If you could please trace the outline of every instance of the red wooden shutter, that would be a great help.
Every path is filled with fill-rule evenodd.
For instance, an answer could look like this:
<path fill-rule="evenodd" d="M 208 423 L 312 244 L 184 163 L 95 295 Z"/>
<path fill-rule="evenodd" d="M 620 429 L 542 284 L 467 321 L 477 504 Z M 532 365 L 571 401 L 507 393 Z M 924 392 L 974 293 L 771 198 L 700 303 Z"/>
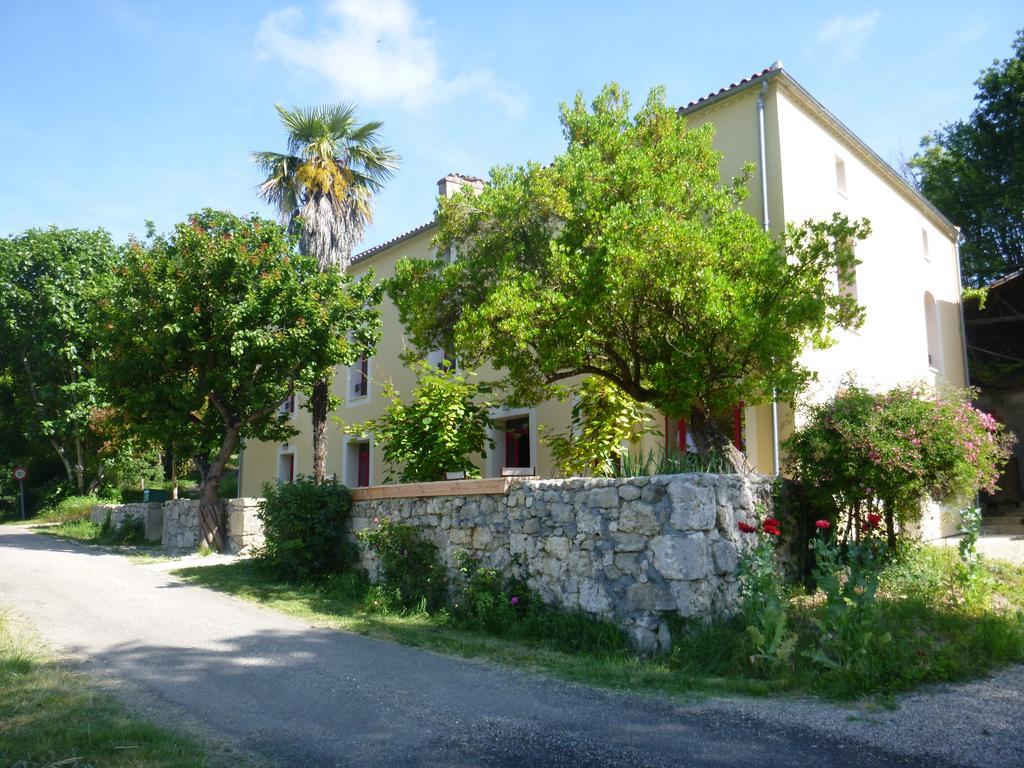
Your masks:
<path fill-rule="evenodd" d="M 687 424 L 686 419 L 679 419 L 677 423 L 677 439 L 679 452 L 686 453 L 687 449 Z"/>
<path fill-rule="evenodd" d="M 358 456 L 357 487 L 366 487 L 370 485 L 370 447 L 368 443 L 359 444 Z"/>
<path fill-rule="evenodd" d="M 518 442 L 515 430 L 506 424 L 505 439 L 505 461 L 504 463 L 506 467 L 515 467 L 519 466 L 518 459 Z"/>

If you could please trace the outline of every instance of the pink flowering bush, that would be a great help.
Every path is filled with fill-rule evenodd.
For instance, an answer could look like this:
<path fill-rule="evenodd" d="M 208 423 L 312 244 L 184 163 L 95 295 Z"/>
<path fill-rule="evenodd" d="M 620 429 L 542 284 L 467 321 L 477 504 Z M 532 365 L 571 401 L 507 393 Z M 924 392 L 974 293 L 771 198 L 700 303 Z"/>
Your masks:
<path fill-rule="evenodd" d="M 879 394 L 849 382 L 831 399 L 806 409 L 806 422 L 785 444 L 788 472 L 801 483 L 813 515 L 834 523 L 843 543 L 859 541 L 871 518 L 882 524 L 889 549 L 894 548 L 898 532 L 920 521 L 923 502 L 930 498 L 939 502 L 966 503 L 979 490 L 991 491 L 1016 439 L 998 421 L 971 405 L 972 391 L 952 389 L 936 391 L 921 385 L 903 386 Z"/>

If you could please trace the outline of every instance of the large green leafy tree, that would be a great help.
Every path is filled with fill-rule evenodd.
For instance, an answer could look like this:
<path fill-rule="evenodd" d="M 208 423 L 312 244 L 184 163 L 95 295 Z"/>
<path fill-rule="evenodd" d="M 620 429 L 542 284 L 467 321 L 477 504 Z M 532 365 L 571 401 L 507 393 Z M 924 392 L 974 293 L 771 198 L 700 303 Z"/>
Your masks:
<path fill-rule="evenodd" d="M 106 334 L 101 370 L 103 385 L 124 415 L 148 434 L 161 433 L 196 452 L 203 471 L 199 506 L 205 543 L 223 549 L 224 542 L 217 486 L 228 460 L 245 438 L 282 441 L 297 433 L 279 407 L 285 398 L 322 371 L 371 352 L 378 336 L 380 291 L 367 279 L 356 282 L 337 271 L 321 272 L 314 258 L 295 253 L 293 240 L 275 222 L 206 210 L 178 225 L 170 239 L 154 238 L 145 246 L 136 242 L 127 247 L 114 292 L 101 302 L 100 313 Z"/>
<path fill-rule="evenodd" d="M 743 208 L 746 178 L 722 182 L 710 124 L 691 131 L 655 88 L 637 114 L 631 116 L 628 95 L 612 84 L 587 108 L 581 96 L 560 112 L 568 148 L 547 167 L 496 168 L 479 197 L 467 191 L 440 203 L 437 244 L 441 253 L 453 245 L 459 258 L 400 262 L 389 289 L 412 340 L 420 349 L 452 348 L 468 366 L 488 358 L 507 371 L 513 400 L 535 402 L 550 395 L 557 383 L 582 374 L 602 376 L 638 402 L 652 404 L 672 417 L 688 417 L 702 451 L 723 451 L 742 464 L 710 417 L 742 399 L 751 404 L 793 396 L 811 376 L 797 358 L 807 345 L 827 345 L 831 329 L 857 326 L 862 315 L 855 299 L 833 286 L 851 280 L 856 261 L 851 244 L 868 233 L 867 223 L 850 223 L 843 217 L 788 228 L 782 241 L 773 240 Z"/>
<path fill-rule="evenodd" d="M 976 107 L 969 119 L 952 122 L 922 140 L 922 149 L 909 163 L 918 177 L 921 191 L 951 220 L 961 228 L 964 240 L 961 249 L 964 283 L 971 286 L 978 286 L 1024 267 L 1024 33 L 1018 32 L 1013 45 L 1013 55 L 985 69 L 977 80 Z"/>
<path fill-rule="evenodd" d="M 252 157 L 267 177 L 259 188 L 260 195 L 275 206 L 291 230 L 299 232 L 301 251 L 315 258 L 322 271 L 336 270 L 345 271 L 371 217 L 370 201 L 397 168 L 399 157 L 378 140 L 381 122 L 357 123 L 354 106 L 343 103 L 313 108 L 288 110 L 277 104 L 276 108 L 287 133 L 286 153 L 256 152 Z M 331 405 L 329 385 L 330 371 L 323 371 L 310 387 L 309 408 L 312 419 L 314 481 L 319 485 L 325 477 L 327 443 L 326 438 L 327 413 Z"/>
<path fill-rule="evenodd" d="M 46 444 L 62 463 L 68 481 L 81 493 L 87 492 L 103 440 L 94 427 L 93 416 L 103 398 L 93 373 L 98 334 L 89 317 L 89 309 L 108 283 L 118 252 L 108 234 L 101 230 L 89 231 L 53 228 L 45 230 L 35 229 L 0 240 L 0 365 L 11 396 L 11 410 L 4 412 L 4 420 L 17 425 L 29 442 Z"/>

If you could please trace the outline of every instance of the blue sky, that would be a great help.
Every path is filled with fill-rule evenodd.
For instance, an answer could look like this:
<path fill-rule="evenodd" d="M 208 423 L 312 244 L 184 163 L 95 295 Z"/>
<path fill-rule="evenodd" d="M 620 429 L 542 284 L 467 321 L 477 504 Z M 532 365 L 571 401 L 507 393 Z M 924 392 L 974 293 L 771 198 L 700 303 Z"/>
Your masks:
<path fill-rule="evenodd" d="M 45 224 L 108 229 L 118 240 L 143 231 L 146 218 L 165 231 L 190 212 L 206 206 L 271 214 L 254 195 L 259 176 L 248 160 L 252 149 L 283 149 L 284 135 L 272 106 L 354 101 L 363 120 L 383 119 L 385 140 L 403 156 L 402 168 L 377 201 L 375 220 L 362 245 L 372 246 L 431 218 L 437 179 L 451 170 L 484 176 L 491 165 L 548 159 L 562 148 L 557 106 L 581 89 L 589 98 L 607 81 L 618 80 L 640 101 L 650 86 L 664 84 L 671 102 L 682 104 L 781 60 L 788 71 L 886 160 L 914 152 L 920 136 L 944 122 L 970 114 L 977 72 L 997 57 L 1005 57 L 1024 18 L 1015 2 L 899 3 L 476 2 L 469 3 L 396 0 L 161 2 L 106 0 L 26 3 L 0 0 L 0 137 L 7 151 L 0 173 L 0 236 Z"/>

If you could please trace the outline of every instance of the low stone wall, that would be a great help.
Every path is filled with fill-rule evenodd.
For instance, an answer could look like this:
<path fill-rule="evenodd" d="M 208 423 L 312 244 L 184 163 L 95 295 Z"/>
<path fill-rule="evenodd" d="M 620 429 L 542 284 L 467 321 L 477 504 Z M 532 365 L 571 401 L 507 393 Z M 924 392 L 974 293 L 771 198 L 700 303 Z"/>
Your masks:
<path fill-rule="evenodd" d="M 225 501 L 229 546 L 232 552 L 249 551 L 262 547 L 265 541 L 262 524 L 258 517 L 259 504 L 262 499 L 247 497 L 230 499 Z"/>
<path fill-rule="evenodd" d="M 112 525 L 116 526 L 126 517 L 138 517 L 144 520 L 146 525 L 146 539 L 150 541 L 160 541 L 164 549 L 189 551 L 197 549 L 200 542 L 199 501 L 192 499 L 180 499 L 159 503 L 146 503 L 94 506 L 90 518 L 100 525 L 109 512 Z M 229 552 L 235 553 L 262 545 L 264 540 L 261 525 L 256 515 L 260 499 L 250 498 L 222 500 Z"/>
<path fill-rule="evenodd" d="M 163 502 L 164 525 L 162 543 L 163 547 L 175 550 L 193 550 L 198 548 L 200 539 L 199 508 L 199 501 L 191 499 L 179 499 Z"/>
<path fill-rule="evenodd" d="M 735 609 L 737 597 L 736 566 L 743 545 L 736 523 L 753 516 L 756 501 L 771 502 L 770 478 L 745 479 L 735 475 L 688 474 L 618 479 L 521 480 L 509 483 L 507 493 L 359 499 L 353 503 L 353 532 L 373 525 L 373 519 L 383 517 L 415 525 L 436 544 L 452 575 L 457 551 L 476 553 L 484 565 L 528 581 L 547 603 L 621 621 L 626 626 L 638 647 L 647 651 L 670 646 L 670 635 L 662 614 L 672 611 L 686 617 L 727 614 Z M 363 564 L 373 576 L 376 568 L 372 552 L 362 550 Z"/>
<path fill-rule="evenodd" d="M 163 522 L 164 518 L 160 503 L 151 502 L 149 503 L 135 503 L 115 505 L 102 504 L 93 507 L 90 514 L 90 518 L 96 525 L 102 525 L 109 513 L 111 528 L 118 528 L 127 518 L 138 518 L 144 522 L 145 532 L 145 540 L 150 541 L 161 541 L 163 534 Z"/>

